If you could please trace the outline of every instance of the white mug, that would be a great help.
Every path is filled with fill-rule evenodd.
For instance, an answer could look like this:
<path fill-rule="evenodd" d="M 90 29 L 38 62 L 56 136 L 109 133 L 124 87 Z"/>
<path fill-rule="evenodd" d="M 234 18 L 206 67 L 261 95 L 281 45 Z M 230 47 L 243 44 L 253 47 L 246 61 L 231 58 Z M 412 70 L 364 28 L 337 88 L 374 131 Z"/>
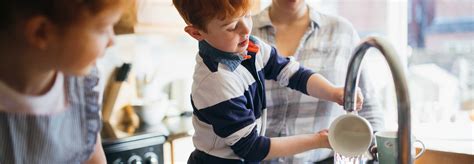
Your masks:
<path fill-rule="evenodd" d="M 338 117 L 332 122 L 330 126 L 328 135 L 330 144 L 334 151 L 346 157 L 354 157 L 359 156 L 367 152 L 372 142 L 373 132 L 372 128 L 370 124 L 366 119 L 362 117 L 352 113 L 347 113 L 349 114 L 342 115 Z"/>

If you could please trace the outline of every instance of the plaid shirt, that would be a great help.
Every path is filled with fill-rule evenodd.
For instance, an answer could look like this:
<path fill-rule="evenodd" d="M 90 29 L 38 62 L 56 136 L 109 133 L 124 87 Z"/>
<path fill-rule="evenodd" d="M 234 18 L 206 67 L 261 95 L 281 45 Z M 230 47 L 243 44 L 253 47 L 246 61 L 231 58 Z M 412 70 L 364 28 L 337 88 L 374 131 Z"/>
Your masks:
<path fill-rule="evenodd" d="M 311 23 L 301 40 L 298 48 L 292 56 L 305 67 L 309 68 L 325 77 L 330 81 L 339 86 L 344 85 L 347 68 L 352 52 L 359 40 L 359 36 L 351 24 L 345 19 L 320 13 L 309 7 L 310 17 Z M 266 89 L 268 113 L 266 136 L 272 137 L 287 136 L 312 133 L 329 128 L 330 123 L 338 116 L 345 113 L 342 107 L 335 103 L 316 99 L 285 87 L 281 87 L 277 82 L 266 80 Z M 380 104 L 377 98 L 366 67 L 362 67 L 361 76 L 359 85 L 364 95 L 364 102 L 363 109 L 358 113 L 369 121 L 375 131 L 383 129 L 383 116 Z M 269 12 L 269 8 L 265 9 L 253 17 L 254 26 L 252 32 L 253 34 L 269 44 L 275 46 L 275 34 L 276 30 L 270 21 Z M 318 149 L 295 155 L 296 156 L 276 159 L 271 162 L 286 163 L 303 163 L 320 161 L 332 156 L 332 151 L 329 149 Z"/>

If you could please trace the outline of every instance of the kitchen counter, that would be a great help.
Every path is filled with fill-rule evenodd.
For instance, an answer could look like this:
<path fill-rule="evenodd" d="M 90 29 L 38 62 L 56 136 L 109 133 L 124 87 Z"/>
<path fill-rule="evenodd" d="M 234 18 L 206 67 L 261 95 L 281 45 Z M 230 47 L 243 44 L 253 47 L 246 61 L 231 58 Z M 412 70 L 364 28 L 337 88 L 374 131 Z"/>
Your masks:
<path fill-rule="evenodd" d="M 419 139 L 423 142 L 428 150 L 432 150 L 444 152 L 463 154 L 467 155 L 474 156 L 474 122 L 469 124 L 436 124 L 418 125 L 413 128 L 413 134 Z M 419 147 L 419 145 L 417 144 L 414 146 Z"/>

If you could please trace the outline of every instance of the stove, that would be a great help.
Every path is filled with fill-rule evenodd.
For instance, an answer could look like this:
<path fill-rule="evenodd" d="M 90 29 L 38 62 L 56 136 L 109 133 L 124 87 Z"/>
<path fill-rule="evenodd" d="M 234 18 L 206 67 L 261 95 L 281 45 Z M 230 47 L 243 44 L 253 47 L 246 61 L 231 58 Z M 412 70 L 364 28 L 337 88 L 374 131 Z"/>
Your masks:
<path fill-rule="evenodd" d="M 109 164 L 164 164 L 164 153 L 163 146 L 167 138 L 168 132 L 158 125 L 154 126 L 142 126 L 132 135 L 127 137 L 116 139 L 104 139 L 102 144 L 107 160 Z"/>

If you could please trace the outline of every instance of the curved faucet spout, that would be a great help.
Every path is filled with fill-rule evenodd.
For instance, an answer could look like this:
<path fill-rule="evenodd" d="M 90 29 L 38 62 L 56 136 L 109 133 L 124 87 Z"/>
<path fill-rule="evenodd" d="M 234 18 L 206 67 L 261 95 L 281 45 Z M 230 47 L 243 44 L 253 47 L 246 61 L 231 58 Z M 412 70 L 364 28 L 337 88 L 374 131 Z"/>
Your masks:
<path fill-rule="evenodd" d="M 398 109 L 398 148 L 397 146 L 398 155 L 396 163 L 411 164 L 413 161 L 411 154 L 412 149 L 411 132 L 410 103 L 408 91 L 408 87 L 404 70 L 398 59 L 395 49 L 385 40 L 379 37 L 369 37 L 362 42 L 355 50 L 349 64 L 345 83 L 344 94 L 344 109 L 349 112 L 351 112 L 355 110 L 356 89 L 358 84 L 360 72 L 360 67 L 367 50 L 372 47 L 377 48 L 382 53 L 388 64 L 391 71 L 395 86 Z"/>

